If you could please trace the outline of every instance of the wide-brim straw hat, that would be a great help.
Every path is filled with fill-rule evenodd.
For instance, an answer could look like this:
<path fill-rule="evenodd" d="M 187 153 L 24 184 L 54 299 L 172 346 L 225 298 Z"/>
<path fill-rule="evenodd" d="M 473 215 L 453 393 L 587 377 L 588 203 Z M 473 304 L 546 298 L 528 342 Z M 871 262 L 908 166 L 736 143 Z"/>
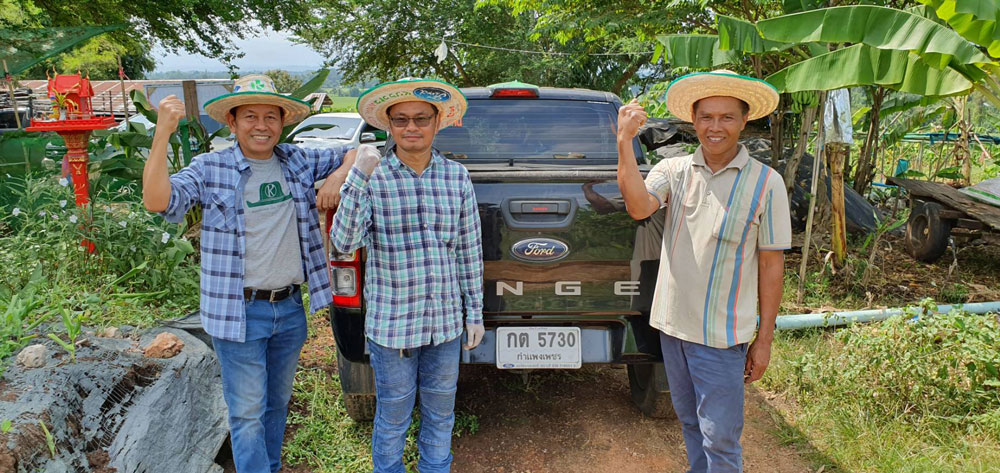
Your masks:
<path fill-rule="evenodd" d="M 421 101 L 428 103 L 436 108 L 440 119 L 439 130 L 460 122 L 467 109 L 467 102 L 465 96 L 457 87 L 440 80 L 416 78 L 406 78 L 395 81 L 379 84 L 362 93 L 357 102 L 357 111 L 368 124 L 383 130 L 389 130 L 390 124 L 388 110 L 391 106 L 402 102 Z"/>
<path fill-rule="evenodd" d="M 217 97 L 205 103 L 204 109 L 211 118 L 223 124 L 227 123 L 226 117 L 233 108 L 243 105 L 274 105 L 284 109 L 283 126 L 297 123 L 309 116 L 311 109 L 309 104 L 301 100 L 278 93 L 271 78 L 265 75 L 254 74 L 245 76 L 236 80 L 232 93 Z"/>
<path fill-rule="evenodd" d="M 734 97 L 749 105 L 748 119 L 753 120 L 766 116 L 777 108 L 779 95 L 775 87 L 763 80 L 737 74 L 728 70 L 717 70 L 710 72 L 691 73 L 678 78 L 670 83 L 666 92 L 667 107 L 671 114 L 687 122 L 692 122 L 693 105 L 699 100 L 709 97 L 720 96 Z"/>

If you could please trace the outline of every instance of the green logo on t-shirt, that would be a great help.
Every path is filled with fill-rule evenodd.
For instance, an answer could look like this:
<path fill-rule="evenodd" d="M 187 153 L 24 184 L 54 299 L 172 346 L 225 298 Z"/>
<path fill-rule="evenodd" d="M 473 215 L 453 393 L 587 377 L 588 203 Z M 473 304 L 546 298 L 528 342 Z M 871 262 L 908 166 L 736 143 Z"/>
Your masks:
<path fill-rule="evenodd" d="M 279 182 L 278 181 L 274 181 L 261 184 L 259 190 L 259 202 L 247 202 L 247 207 L 256 207 L 275 204 L 288 200 L 292 198 L 290 194 L 284 194 Z"/>

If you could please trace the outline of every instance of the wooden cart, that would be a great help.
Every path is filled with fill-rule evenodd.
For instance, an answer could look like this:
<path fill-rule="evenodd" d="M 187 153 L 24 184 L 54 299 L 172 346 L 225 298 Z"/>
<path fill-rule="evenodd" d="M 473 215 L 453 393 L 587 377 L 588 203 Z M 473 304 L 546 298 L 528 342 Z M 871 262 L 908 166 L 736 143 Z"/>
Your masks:
<path fill-rule="evenodd" d="M 933 262 L 942 256 L 947 249 L 951 237 L 967 240 L 982 238 L 994 244 L 1000 243 L 1000 209 L 975 200 L 948 185 L 941 183 L 901 178 L 888 178 L 887 183 L 900 186 L 909 193 L 911 211 L 906 230 L 906 250 L 916 259 L 926 262 Z"/>

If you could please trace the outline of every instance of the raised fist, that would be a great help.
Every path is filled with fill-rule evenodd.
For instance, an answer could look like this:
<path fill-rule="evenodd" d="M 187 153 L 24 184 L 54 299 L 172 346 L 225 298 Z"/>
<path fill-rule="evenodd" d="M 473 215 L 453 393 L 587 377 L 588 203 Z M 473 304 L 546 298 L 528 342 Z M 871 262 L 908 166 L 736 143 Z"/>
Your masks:
<path fill-rule="evenodd" d="M 160 101 L 158 109 L 157 129 L 161 129 L 165 132 L 174 133 L 177 129 L 179 121 L 185 117 L 186 112 L 184 103 L 174 95 L 169 95 Z"/>
<path fill-rule="evenodd" d="M 643 108 L 635 98 L 633 100 L 619 109 L 618 118 L 618 134 L 620 138 L 624 138 L 631 139 L 635 137 L 640 127 L 646 123 L 647 118 L 647 114 Z"/>

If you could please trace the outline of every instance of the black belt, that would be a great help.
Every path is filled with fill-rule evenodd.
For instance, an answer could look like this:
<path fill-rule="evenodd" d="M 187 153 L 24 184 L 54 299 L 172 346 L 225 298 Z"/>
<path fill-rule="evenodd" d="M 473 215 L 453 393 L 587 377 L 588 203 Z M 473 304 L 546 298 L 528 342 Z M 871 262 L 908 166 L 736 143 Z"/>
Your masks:
<path fill-rule="evenodd" d="M 257 290 L 246 288 L 244 290 L 244 297 L 248 300 L 252 299 L 263 300 L 267 300 L 271 303 L 282 300 L 290 296 L 296 292 L 297 287 L 296 285 L 292 285 L 285 288 L 270 290 Z"/>

